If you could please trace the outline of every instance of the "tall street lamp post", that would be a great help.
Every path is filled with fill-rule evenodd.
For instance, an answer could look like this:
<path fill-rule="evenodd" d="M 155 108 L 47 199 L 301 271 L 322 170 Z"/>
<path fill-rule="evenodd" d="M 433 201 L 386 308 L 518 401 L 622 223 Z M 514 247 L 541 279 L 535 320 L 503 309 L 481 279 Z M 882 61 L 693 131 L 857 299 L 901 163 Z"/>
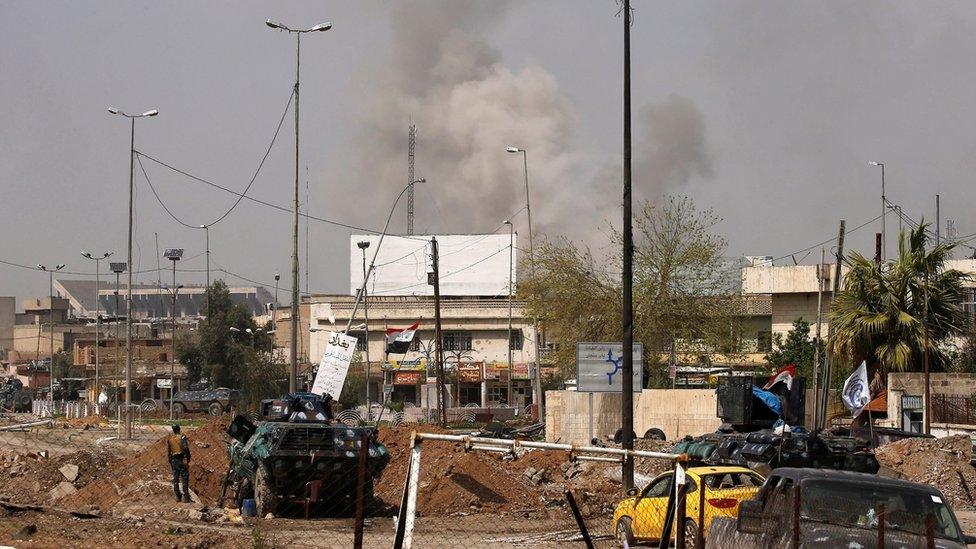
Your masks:
<path fill-rule="evenodd" d="M 115 301 L 115 310 L 114 315 L 116 328 L 115 329 L 115 355 L 114 378 L 112 384 L 112 398 L 114 398 L 116 407 L 118 407 L 118 399 L 117 388 L 120 375 L 121 356 L 120 335 L 119 331 L 121 310 L 119 302 L 120 282 L 120 275 L 127 270 L 127 264 L 124 262 L 110 262 L 110 268 L 116 275 L 116 285 L 114 293 Z M 119 436 L 121 437 L 121 415 L 119 415 L 120 420 L 118 427 Z"/>
<path fill-rule="evenodd" d="M 290 354 L 289 392 L 293 393 L 297 391 L 297 369 L 298 354 L 297 341 L 299 318 L 299 255 L 298 238 L 299 216 L 299 98 L 300 76 L 300 43 L 301 35 L 305 33 L 327 31 L 333 27 L 330 22 L 319 24 L 307 29 L 293 29 L 269 19 L 265 24 L 270 27 L 296 35 L 296 77 L 293 91 L 295 103 L 295 166 L 294 197 L 292 276 L 291 331 Z"/>
<path fill-rule="evenodd" d="M 127 271 L 126 313 L 126 352 L 125 385 L 125 439 L 131 439 L 132 433 L 131 394 L 132 360 L 131 346 L 132 334 L 131 314 L 132 296 L 132 270 L 130 267 Z M 108 109 L 111 114 L 122 116 L 130 119 L 130 159 L 129 182 L 128 216 L 127 257 L 127 265 L 132 266 L 133 232 L 133 198 L 134 176 L 134 131 L 136 118 L 158 116 L 158 110 L 154 109 L 135 115 L 129 115 L 114 107 Z"/>
<path fill-rule="evenodd" d="M 166 249 L 164 253 L 164 257 L 172 262 L 172 304 L 171 315 L 172 325 L 171 342 L 172 348 L 171 367 L 170 386 L 169 390 L 170 394 L 170 419 L 173 420 L 173 408 L 175 385 L 176 341 L 176 330 L 177 302 L 178 292 L 182 285 L 177 285 L 176 280 L 176 265 L 183 255 L 184 249 Z"/>
<path fill-rule="evenodd" d="M 49 382 L 50 398 L 53 405 L 54 397 L 54 341 L 56 328 L 54 318 L 53 274 L 65 268 L 66 264 L 58 264 L 53 268 L 50 269 L 43 265 L 39 264 L 36 266 L 39 270 L 48 272 L 49 276 L 49 320 L 51 328 L 50 337 L 50 364 L 49 368 L 50 376 Z M 39 323 L 38 329 L 40 332 L 41 328 Z"/>
<path fill-rule="evenodd" d="M 532 377 L 533 389 L 533 399 L 537 406 L 539 419 L 543 421 L 545 417 L 543 395 L 541 385 L 541 373 L 540 350 L 541 341 L 539 335 L 538 318 L 533 318 L 534 331 L 535 367 Z M 528 217 L 530 265 L 531 272 L 533 279 L 536 274 L 536 259 L 534 253 L 534 242 L 530 202 L 529 183 L 527 171 L 527 151 L 523 148 L 512 146 L 506 148 L 508 153 L 522 153 L 523 161 L 527 219 Z"/>
<path fill-rule="evenodd" d="M 369 394 L 370 357 L 369 352 L 369 328 L 368 305 L 368 299 L 366 279 L 366 250 L 370 245 L 369 241 L 364 240 L 357 243 L 358 248 L 362 251 L 362 265 L 364 281 L 363 293 L 364 320 L 366 325 L 365 336 L 365 357 L 366 361 L 365 366 L 365 385 L 367 416 L 367 421 L 372 421 Z"/>
<path fill-rule="evenodd" d="M 114 252 L 106 252 L 100 256 L 94 256 L 89 252 L 82 252 L 82 256 L 88 259 L 95 261 L 96 267 L 95 302 L 96 331 L 95 336 L 95 351 L 94 355 L 95 363 L 95 381 L 94 385 L 95 393 L 95 401 L 97 405 L 101 393 L 100 378 L 99 346 L 100 342 L 100 307 L 99 296 L 100 274 L 100 261 L 109 258 Z"/>

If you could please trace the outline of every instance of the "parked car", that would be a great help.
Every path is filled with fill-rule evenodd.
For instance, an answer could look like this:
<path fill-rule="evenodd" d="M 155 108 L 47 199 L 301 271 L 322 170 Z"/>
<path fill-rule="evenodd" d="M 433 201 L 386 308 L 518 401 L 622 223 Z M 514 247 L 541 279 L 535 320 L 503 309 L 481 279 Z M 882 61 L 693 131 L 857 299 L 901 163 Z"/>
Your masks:
<path fill-rule="evenodd" d="M 686 469 L 686 517 L 683 524 L 686 545 L 693 548 L 698 534 L 699 506 L 703 495 L 698 491 L 704 486 L 704 513 L 703 530 L 707 532 L 713 520 L 719 517 L 735 518 L 741 501 L 750 499 L 755 495 L 764 481 L 763 477 L 747 468 L 736 466 L 710 466 L 706 467 L 691 467 Z M 675 471 L 668 471 L 656 477 L 639 491 L 633 490 L 631 496 L 617 504 L 612 521 L 613 530 L 621 544 L 625 542 L 630 546 L 639 542 L 655 542 L 660 540 L 668 507 L 669 495 Z"/>
<path fill-rule="evenodd" d="M 789 547 L 796 538 L 802 547 L 874 547 L 878 545 L 879 529 L 883 523 L 884 546 L 889 547 L 926 547 L 927 530 L 931 527 L 935 547 L 949 549 L 965 548 L 968 543 L 976 543 L 976 537 L 964 535 L 952 510 L 939 490 L 931 486 L 864 473 L 819 469 L 779 468 L 772 472 L 754 499 L 740 504 L 738 518 L 716 519 L 708 533 L 705 546 L 714 547 L 758 548 Z"/>

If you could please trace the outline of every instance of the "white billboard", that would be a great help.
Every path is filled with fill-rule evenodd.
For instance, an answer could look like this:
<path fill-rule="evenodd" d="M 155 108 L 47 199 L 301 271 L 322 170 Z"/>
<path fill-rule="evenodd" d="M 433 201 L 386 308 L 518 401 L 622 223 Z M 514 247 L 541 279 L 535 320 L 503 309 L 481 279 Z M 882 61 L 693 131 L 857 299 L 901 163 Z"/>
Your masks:
<path fill-rule="evenodd" d="M 408 236 L 386 235 L 378 253 L 373 274 L 366 289 L 370 296 L 433 296 L 433 287 L 428 285 L 427 274 L 431 269 L 431 238 L 436 236 L 439 252 L 440 290 L 441 296 L 502 296 L 508 294 L 510 234 L 482 234 L 478 235 L 414 235 Z M 363 251 L 358 247 L 358 242 L 368 242 L 369 246 L 365 249 L 367 266 L 372 258 L 380 235 L 350 235 L 350 295 L 355 295 L 362 283 L 363 275 Z M 517 253 L 513 255 L 512 278 L 513 289 L 517 284 Z M 518 244 L 516 235 L 513 240 L 516 252 Z"/>
<path fill-rule="evenodd" d="M 577 343 L 577 392 L 622 392 L 622 343 L 591 342 Z M 633 392 L 641 392 L 643 384 L 643 364 L 642 360 L 643 348 L 642 343 L 634 342 L 633 353 Z"/>

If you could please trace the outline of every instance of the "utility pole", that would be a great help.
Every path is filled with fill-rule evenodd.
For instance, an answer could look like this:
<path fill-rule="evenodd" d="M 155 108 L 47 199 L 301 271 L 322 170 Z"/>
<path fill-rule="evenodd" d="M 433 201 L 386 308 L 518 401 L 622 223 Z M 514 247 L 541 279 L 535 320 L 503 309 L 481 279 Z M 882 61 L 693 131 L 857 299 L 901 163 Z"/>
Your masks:
<path fill-rule="evenodd" d="M 928 293 L 929 275 L 927 264 L 924 274 L 924 281 L 923 292 L 924 296 L 923 313 L 923 332 L 924 336 L 923 343 L 924 392 L 924 433 L 927 435 L 931 434 L 930 428 L 931 422 L 930 389 L 930 372 L 929 349 L 929 331 L 928 318 L 929 302 Z"/>
<path fill-rule="evenodd" d="M 435 337 L 437 348 L 436 354 L 437 360 L 438 384 L 441 414 L 440 419 L 441 427 L 446 428 L 447 420 L 446 394 L 444 365 L 443 338 L 441 322 L 440 305 L 439 276 L 439 263 L 438 246 L 436 237 L 431 238 L 432 252 L 432 273 L 428 282 L 433 285 L 434 290 L 435 318 Z"/>
<path fill-rule="evenodd" d="M 630 0 L 623 0 L 624 40 L 623 124 L 624 128 L 623 143 L 623 224 L 622 323 L 623 340 L 622 351 L 622 446 L 624 450 L 632 450 L 634 444 L 633 433 L 633 302 L 632 287 L 633 281 L 632 266 L 633 258 L 631 172 L 631 86 L 630 63 L 630 38 L 631 16 Z M 629 452 L 622 463 L 622 488 L 625 493 L 633 487 L 634 479 L 634 458 Z"/>
<path fill-rule="evenodd" d="M 117 408 L 119 404 L 117 390 L 120 375 L 121 361 L 120 315 L 121 313 L 119 300 L 120 286 L 120 273 L 127 271 L 127 263 L 123 262 L 110 262 L 110 269 L 116 274 L 115 303 L 115 319 L 116 329 L 115 346 L 116 356 L 114 377 L 113 384 L 113 397 Z M 119 426 L 119 436 L 121 436 L 121 414 L 119 414 L 120 419 Z"/>
<path fill-rule="evenodd" d="M 831 297 L 832 302 L 836 298 L 840 290 L 841 268 L 843 260 L 843 249 L 844 245 L 846 221 L 841 219 L 840 224 L 834 274 L 834 278 L 832 282 L 833 287 Z M 825 364 L 823 380 L 822 403 L 820 407 L 820 418 L 818 418 L 817 427 L 821 428 L 825 427 L 826 417 L 826 411 L 828 402 L 831 376 L 831 354 L 828 346 L 825 359 Z M 832 335 L 828 332 L 828 339 Z"/>
<path fill-rule="evenodd" d="M 173 410 L 175 387 L 176 342 L 176 318 L 177 298 L 179 287 L 176 282 L 176 266 L 183 254 L 184 249 L 166 249 L 164 256 L 172 262 L 172 277 L 173 281 L 172 290 L 172 304 L 171 315 L 172 327 L 171 340 L 172 346 L 171 369 L 169 393 L 170 407 L 170 420 L 173 421 Z"/>
<path fill-rule="evenodd" d="M 410 124 L 408 134 L 408 185 L 407 208 L 407 235 L 414 235 L 414 192 L 415 170 L 415 153 L 416 125 Z"/>
<path fill-rule="evenodd" d="M 817 318 L 815 330 L 815 341 L 814 339 L 815 352 L 814 359 L 813 394 L 816 395 L 814 401 L 814 423 L 819 419 L 820 405 L 818 387 L 818 379 L 820 370 L 821 358 L 821 335 L 822 313 L 822 301 L 823 285 L 824 281 L 823 274 L 825 258 L 825 249 L 821 248 L 821 260 L 818 264 L 816 270 L 817 283 L 818 287 L 817 294 Z"/>
<path fill-rule="evenodd" d="M 881 167 L 881 200 L 882 212 L 881 216 L 882 228 L 881 235 L 882 233 L 882 261 L 886 261 L 886 221 L 887 203 L 885 193 L 885 163 L 873 161 L 868 163 L 873 166 Z"/>
<path fill-rule="evenodd" d="M 940 205 L 940 195 L 936 193 L 936 246 L 939 246 L 941 242 L 941 228 Z"/>
<path fill-rule="evenodd" d="M 299 111 L 300 65 L 300 41 L 302 33 L 326 31 L 332 28 L 332 23 L 323 23 L 307 29 L 293 29 L 269 19 L 265 24 L 271 28 L 281 30 L 294 34 L 296 38 L 296 76 L 293 91 L 295 103 L 295 149 L 294 192 L 293 202 L 294 206 L 292 249 L 292 286 L 290 354 L 289 393 L 297 393 L 298 349 L 299 310 L 299 240 L 298 235 L 299 225 Z"/>
<path fill-rule="evenodd" d="M 509 406 L 515 408 L 513 373 L 512 331 L 513 299 L 513 274 L 514 252 L 514 226 L 510 220 L 507 220 L 503 223 L 508 225 L 510 229 L 510 258 L 508 288 L 508 343 L 507 347 L 508 365 L 508 386 L 507 386 Z"/>
<path fill-rule="evenodd" d="M 205 231 L 206 259 L 206 286 L 207 290 L 205 291 L 204 296 L 207 302 L 206 307 L 207 318 L 210 319 L 210 301 L 209 297 L 210 279 L 210 257 L 209 234 L 209 225 L 200 225 L 199 227 Z"/>

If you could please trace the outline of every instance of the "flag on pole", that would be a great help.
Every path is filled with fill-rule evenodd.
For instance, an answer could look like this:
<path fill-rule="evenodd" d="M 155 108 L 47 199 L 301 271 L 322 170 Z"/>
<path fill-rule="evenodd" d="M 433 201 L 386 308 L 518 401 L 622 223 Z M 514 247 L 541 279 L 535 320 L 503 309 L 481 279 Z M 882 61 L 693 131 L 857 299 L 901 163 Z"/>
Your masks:
<path fill-rule="evenodd" d="M 851 374 L 845 382 L 842 392 L 842 398 L 845 405 L 852 413 L 854 417 L 858 416 L 864 408 L 871 400 L 866 368 L 866 361 L 862 361 L 861 365 Z"/>
<path fill-rule="evenodd" d="M 784 367 L 770 377 L 767 383 L 762 389 L 769 391 L 768 390 L 777 383 L 784 382 L 790 391 L 792 388 L 792 382 L 796 374 L 796 366 L 791 364 Z"/>
<path fill-rule="evenodd" d="M 419 326 L 418 322 L 406 328 L 388 328 L 386 334 L 387 354 L 403 354 L 407 352 L 412 341 Z"/>

